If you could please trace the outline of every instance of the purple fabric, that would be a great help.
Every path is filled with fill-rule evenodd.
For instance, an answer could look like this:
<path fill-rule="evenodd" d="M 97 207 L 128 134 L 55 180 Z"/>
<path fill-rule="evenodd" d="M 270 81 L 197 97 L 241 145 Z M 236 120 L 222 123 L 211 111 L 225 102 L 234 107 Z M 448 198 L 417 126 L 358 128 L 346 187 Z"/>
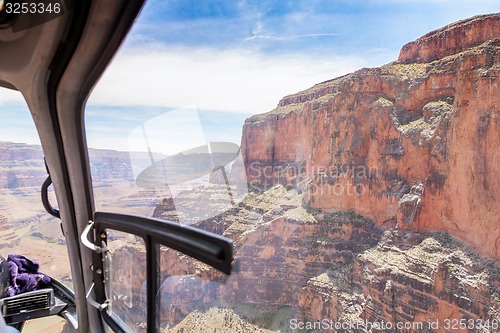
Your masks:
<path fill-rule="evenodd" d="M 40 273 L 39 270 L 39 264 L 21 255 L 9 254 L 7 260 L 10 270 L 10 285 L 7 289 L 8 296 L 13 296 L 19 294 L 49 287 L 51 281 L 50 277 Z"/>

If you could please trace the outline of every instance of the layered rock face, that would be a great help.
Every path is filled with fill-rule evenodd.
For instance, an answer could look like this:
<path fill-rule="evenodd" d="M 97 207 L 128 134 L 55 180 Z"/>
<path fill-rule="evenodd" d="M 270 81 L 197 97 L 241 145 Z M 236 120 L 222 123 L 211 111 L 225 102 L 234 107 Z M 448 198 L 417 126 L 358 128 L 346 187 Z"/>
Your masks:
<path fill-rule="evenodd" d="M 15 246 L 19 244 L 20 240 L 20 239 L 17 235 L 5 216 L 1 215 L 0 216 L 0 239 L 2 240 L 0 244 L 0 248 L 10 248 Z"/>
<path fill-rule="evenodd" d="M 6 142 L 0 142 L 0 188 L 14 189 L 18 188 L 34 186 L 41 186 L 47 175 L 43 161 L 43 154 L 41 148 L 38 146 Z"/>
<path fill-rule="evenodd" d="M 500 323 L 500 268 L 494 260 L 479 256 L 470 251 L 465 244 L 444 233 L 417 233 L 394 228 L 384 231 L 368 219 L 352 212 L 328 211 L 303 207 L 304 194 L 277 184 L 263 192 L 251 192 L 238 206 L 221 215 L 195 225 L 200 228 L 227 236 L 234 241 L 237 269 L 228 277 L 182 254 L 165 247 L 160 250 L 161 284 L 158 301 L 162 317 L 160 326 L 170 332 L 197 331 L 196 323 L 211 322 L 216 327 L 229 327 L 241 321 L 264 330 L 295 332 L 291 320 L 320 323 L 326 319 L 326 326 L 320 326 L 315 332 L 396 332 L 368 325 L 399 323 L 412 326 L 397 332 L 497 332 L 497 328 L 475 325 L 470 331 L 446 329 L 447 320 L 472 320 L 476 323 Z M 143 253 L 132 253 L 131 247 L 123 247 L 129 258 L 140 259 Z M 345 323 L 353 326 L 345 329 L 331 328 L 334 323 Z M 139 267 L 131 276 L 145 278 Z M 167 208 L 165 217 L 169 217 L 173 211 Z M 183 194 L 193 198 L 194 192 Z M 141 286 L 133 279 L 132 285 Z M 213 197 L 218 196 L 214 188 Z"/>
<path fill-rule="evenodd" d="M 500 14 L 491 14 L 459 22 L 433 32 L 403 47 L 399 60 L 379 68 L 362 69 L 352 74 L 319 84 L 305 91 L 283 98 L 276 109 L 268 113 L 252 117 L 244 124 L 242 144 L 245 172 L 251 186 L 283 184 L 305 192 L 304 203 L 311 208 L 351 210 L 370 218 L 380 227 L 394 227 L 414 231 L 444 231 L 465 241 L 481 253 L 496 258 L 500 258 L 500 177 L 500 120 L 500 92 L 498 78 L 500 71 Z"/>
<path fill-rule="evenodd" d="M 40 146 L 20 143 L 4 142 L 0 142 L 0 188 L 13 189 L 27 187 L 40 187 L 47 176 L 47 172 L 44 163 L 43 152 Z M 132 169 L 130 165 L 130 160 L 129 153 L 110 150 L 94 149 L 90 149 L 89 152 L 91 164 L 91 169 L 94 181 L 100 181 L 114 179 L 118 179 L 133 180 Z"/>
<path fill-rule="evenodd" d="M 403 46 L 398 61 L 403 62 L 429 62 L 454 54 L 462 52 L 468 49 L 479 45 L 488 40 L 495 39 L 500 36 L 500 26 L 498 22 L 498 15 L 488 15 L 484 16 L 479 16 L 457 22 L 440 29 L 431 32 L 414 41 Z"/>

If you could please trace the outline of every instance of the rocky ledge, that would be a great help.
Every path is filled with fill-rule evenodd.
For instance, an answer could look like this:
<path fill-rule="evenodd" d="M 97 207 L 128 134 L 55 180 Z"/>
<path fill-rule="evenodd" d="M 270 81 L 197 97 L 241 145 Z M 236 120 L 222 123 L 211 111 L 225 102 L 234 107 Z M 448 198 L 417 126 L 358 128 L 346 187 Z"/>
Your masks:
<path fill-rule="evenodd" d="M 352 329 L 323 331 L 354 332 L 395 332 L 395 330 L 375 329 L 366 325 L 377 323 L 424 325 L 397 332 L 449 332 L 444 325 L 446 319 L 500 323 L 500 266 L 493 260 L 473 252 L 462 242 L 444 233 L 418 233 L 399 229 L 395 227 L 384 230 L 370 220 L 351 211 L 313 209 L 303 206 L 304 193 L 300 194 L 294 189 L 287 189 L 282 185 L 276 185 L 264 191 L 251 192 L 237 206 L 223 214 L 194 225 L 200 228 L 227 236 L 233 240 L 238 268 L 229 278 L 172 249 L 162 248 L 160 253 L 161 287 L 159 302 L 162 315 L 161 326 L 167 332 L 198 331 L 203 324 L 214 330 L 241 327 L 241 330 L 293 332 L 293 320 L 304 322 L 320 322 L 324 319 L 356 326 Z M 114 262 L 118 265 L 119 258 L 142 260 L 145 253 L 129 244 L 115 252 Z M 129 275 L 134 277 L 132 285 L 140 288 L 134 292 L 138 295 L 146 273 L 138 267 Z M 468 332 L 497 332 L 491 327 L 477 327 Z M 181 194 L 196 202 L 196 191 Z M 214 185 L 212 192 L 214 198 L 226 189 L 221 187 L 219 193 Z M 133 305 L 141 309 L 145 305 L 139 302 Z M 429 321 L 440 325 L 429 328 Z M 166 218 L 173 213 L 168 209 Z"/>

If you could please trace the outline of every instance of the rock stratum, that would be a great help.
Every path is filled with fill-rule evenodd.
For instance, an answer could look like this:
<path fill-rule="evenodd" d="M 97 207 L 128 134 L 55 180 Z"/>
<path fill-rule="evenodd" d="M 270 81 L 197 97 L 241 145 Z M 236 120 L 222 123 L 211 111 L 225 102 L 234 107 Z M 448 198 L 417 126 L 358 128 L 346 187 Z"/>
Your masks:
<path fill-rule="evenodd" d="M 350 210 L 370 218 L 380 227 L 390 226 L 413 231 L 442 231 L 462 239 L 482 254 L 500 259 L 500 154 L 500 93 L 498 77 L 500 72 L 500 14 L 492 14 L 461 21 L 430 33 L 403 47 L 398 60 L 378 68 L 366 68 L 340 78 L 318 84 L 309 89 L 283 98 L 276 109 L 268 113 L 254 116 L 246 121 L 243 130 L 242 149 L 246 174 L 250 184 L 265 185 L 284 184 L 305 192 L 304 204 L 312 208 Z"/>
<path fill-rule="evenodd" d="M 47 171 L 44 164 L 44 158 L 41 146 L 21 143 L 5 142 L 0 142 L 0 189 L 14 189 L 30 187 L 41 187 L 41 185 L 47 177 Z M 133 181 L 132 169 L 130 165 L 129 153 L 111 150 L 97 149 L 89 149 L 89 153 L 91 162 L 91 169 L 94 181 L 98 182 L 107 181 L 114 179 L 123 179 Z"/>
<path fill-rule="evenodd" d="M 248 118 L 243 129 L 240 160 L 233 165 L 230 178 L 247 184 L 250 192 L 234 207 L 217 216 L 200 222 L 192 221 L 194 226 L 232 238 L 238 270 L 227 278 L 177 252 L 165 248 L 161 250 L 161 327 L 167 332 L 223 331 L 229 328 L 239 331 L 382 332 L 499 332 L 500 312 L 500 177 L 500 91 L 498 87 L 500 34 L 500 13 L 460 21 L 430 33 L 403 47 L 398 60 L 378 68 L 364 69 L 283 98 L 274 111 Z M 228 189 L 213 175 L 214 184 L 208 189 L 180 192 L 186 206 L 198 207 L 204 203 L 216 207 L 218 199 Z M 155 208 L 154 217 L 175 220 L 178 214 L 173 199 L 166 198 Z M 123 258 L 144 258 L 144 251 L 127 247 Z M 139 269 L 133 273 L 132 286 L 141 286 L 146 274 Z M 407 323 L 402 329 L 372 326 L 378 323 Z M 334 328 L 333 323 L 351 323 L 352 327 Z M 294 330 L 294 324 L 302 323 L 305 330 Z M 135 307 L 144 306 L 138 298 Z M 114 255 L 120 257 L 120 248 Z"/>

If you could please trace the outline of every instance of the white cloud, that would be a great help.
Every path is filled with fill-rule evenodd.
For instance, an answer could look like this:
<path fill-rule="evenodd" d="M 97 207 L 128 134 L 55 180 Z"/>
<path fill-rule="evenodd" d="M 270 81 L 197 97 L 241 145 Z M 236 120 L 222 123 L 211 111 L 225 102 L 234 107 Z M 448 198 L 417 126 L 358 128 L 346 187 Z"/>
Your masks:
<path fill-rule="evenodd" d="M 27 105 L 21 93 L 10 89 L 0 88 L 0 116 L 2 120 L 0 123 L 0 141 L 22 142 L 32 144 L 40 144 L 37 132 L 34 123 Z"/>
<path fill-rule="evenodd" d="M 245 38 L 245 40 L 267 39 L 276 40 L 288 40 L 301 38 L 314 37 L 327 37 L 338 36 L 338 34 L 336 33 L 315 33 L 311 34 L 294 35 L 276 36 L 259 34 L 255 34 L 250 37 Z"/>
<path fill-rule="evenodd" d="M 26 103 L 22 95 L 19 91 L 14 90 L 1 87 L 0 88 L 0 106 L 4 106 L 5 105 L 14 103 L 19 104 L 23 104 L 25 105 Z"/>
<path fill-rule="evenodd" d="M 143 48 L 123 49 L 114 60 L 95 89 L 89 101 L 92 105 L 161 106 L 177 108 L 193 104 L 199 109 L 246 113 L 259 113 L 266 112 L 274 108 L 281 97 L 307 88 L 317 83 L 351 72 L 364 66 L 380 65 L 382 61 L 387 61 L 387 55 L 377 58 L 367 52 L 367 56 L 338 57 L 329 55 L 292 56 L 282 55 L 270 55 L 240 50 L 227 50 L 184 48 L 169 49 L 163 46 L 148 46 Z"/>

